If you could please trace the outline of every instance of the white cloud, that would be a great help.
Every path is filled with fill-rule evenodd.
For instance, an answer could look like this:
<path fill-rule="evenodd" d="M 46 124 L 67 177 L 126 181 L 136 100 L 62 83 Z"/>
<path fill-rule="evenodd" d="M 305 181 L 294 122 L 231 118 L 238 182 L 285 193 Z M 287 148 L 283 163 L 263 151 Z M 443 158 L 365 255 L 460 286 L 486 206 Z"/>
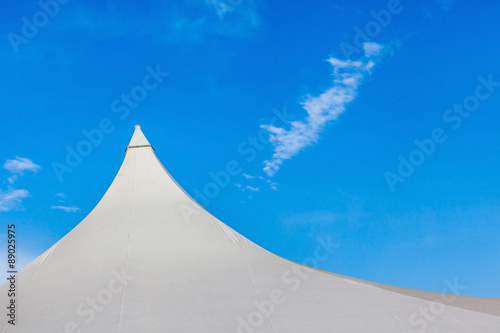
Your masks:
<path fill-rule="evenodd" d="M 11 172 L 11 173 L 24 175 L 24 171 L 31 171 L 35 173 L 37 173 L 41 168 L 40 166 L 34 163 L 29 159 L 16 156 L 16 159 L 12 160 L 8 160 L 4 163 L 3 167 Z"/>
<path fill-rule="evenodd" d="M 3 167 L 12 173 L 14 173 L 6 180 L 10 185 L 14 184 L 18 178 L 18 174 L 23 176 L 25 171 L 30 171 L 36 173 L 42 168 L 33 162 L 29 159 L 16 156 L 16 158 L 12 160 L 8 160 L 4 163 Z M 7 191 L 0 190 L 0 211 L 7 212 L 13 210 L 20 209 L 21 207 L 22 200 L 30 195 L 28 190 L 24 189 L 16 189 L 9 186 Z"/>
<path fill-rule="evenodd" d="M 68 207 L 66 206 L 54 206 L 54 205 L 50 207 L 53 209 L 57 209 L 62 210 L 66 212 L 79 212 L 81 209 L 79 207 L 73 206 Z"/>
<path fill-rule="evenodd" d="M 12 185 L 17 179 L 19 177 L 16 175 L 12 175 L 12 176 L 7 179 L 7 181 L 10 182 L 8 183 Z"/>
<path fill-rule="evenodd" d="M 313 144 L 317 141 L 321 132 L 328 123 L 338 118 L 345 110 L 346 105 L 355 99 L 359 87 L 365 78 L 369 76 L 372 69 L 381 56 L 387 53 L 390 47 L 371 42 L 364 44 L 364 56 L 360 59 L 355 61 L 349 60 L 343 60 L 332 57 L 327 60 L 333 67 L 333 85 L 317 97 L 307 96 L 302 104 L 307 114 L 305 120 L 289 122 L 291 128 L 287 129 L 270 125 L 260 125 L 270 133 L 270 141 L 274 147 L 272 159 L 264 161 L 264 170 L 268 176 L 272 176 L 278 171 L 284 160 L 290 159 L 297 154 L 304 148 Z"/>
<path fill-rule="evenodd" d="M 253 192 L 260 192 L 260 188 L 258 187 L 246 186 L 246 190 L 247 189 Z"/>
<path fill-rule="evenodd" d="M 251 179 L 255 178 L 255 177 L 248 174 L 243 173 L 242 175 L 247 179 Z"/>
<path fill-rule="evenodd" d="M 24 189 L 19 189 L 9 188 L 6 192 L 0 191 L 0 212 L 7 212 L 12 210 L 19 209 L 21 204 L 22 200 L 30 195 L 28 191 Z"/>
<path fill-rule="evenodd" d="M 363 45 L 363 49 L 366 56 L 370 57 L 371 56 L 375 56 L 380 55 L 380 53 L 383 49 L 384 48 L 383 45 L 376 43 L 372 42 L 368 42 Z"/>

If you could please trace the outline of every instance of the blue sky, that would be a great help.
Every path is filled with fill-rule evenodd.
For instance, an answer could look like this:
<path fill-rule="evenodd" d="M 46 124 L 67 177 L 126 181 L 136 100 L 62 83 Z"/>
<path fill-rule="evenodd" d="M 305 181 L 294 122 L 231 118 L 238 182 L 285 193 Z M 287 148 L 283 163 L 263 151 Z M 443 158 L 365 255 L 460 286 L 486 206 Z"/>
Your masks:
<path fill-rule="evenodd" d="M 500 5 L 492 1 L 477 5 L 448 0 L 400 1 L 266 1 L 262 0 L 102 1 L 21 2 L 8 0 L 4 5 L 7 16 L 0 23 L 1 112 L 0 199 L 1 238 L 5 241 L 7 224 L 17 223 L 21 264 L 33 260 L 78 224 L 100 200 L 117 172 L 136 123 L 140 125 L 166 168 L 189 193 L 208 203 L 207 208 L 225 223 L 272 252 L 298 262 L 307 262 L 322 239 L 339 243 L 335 253 L 318 268 L 382 283 L 440 292 L 454 278 L 467 287 L 463 294 L 500 297 L 499 275 L 500 231 L 500 74 L 497 15 Z M 235 159 L 243 170 L 207 201 L 201 197 L 213 177 Z M 67 162 L 68 151 L 79 150 L 86 155 Z M 88 147 L 86 133 L 103 133 Z"/>

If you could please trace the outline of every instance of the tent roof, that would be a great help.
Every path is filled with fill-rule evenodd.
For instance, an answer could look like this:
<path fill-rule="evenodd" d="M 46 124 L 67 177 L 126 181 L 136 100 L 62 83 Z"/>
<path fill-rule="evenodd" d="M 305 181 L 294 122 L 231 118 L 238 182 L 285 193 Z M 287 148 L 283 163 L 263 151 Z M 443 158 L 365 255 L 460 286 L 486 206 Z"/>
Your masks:
<path fill-rule="evenodd" d="M 346 332 L 436 332 L 498 332 L 500 328 L 500 299 L 457 296 L 399 288 L 368 282 L 310 268 L 279 257 L 261 248 L 220 221 L 194 201 L 177 183 L 159 161 L 140 128 L 137 125 L 120 170 L 102 199 L 87 217 L 69 233 L 21 271 L 17 277 L 17 326 L 8 325 L 8 316 L 0 317 L 0 332 L 46 333 L 63 332 L 121 333 L 144 332 Z M 1 304 L 8 304 L 8 283 L 0 287 Z M 319 256 L 328 256 L 333 249 L 324 243 Z M 453 293 L 453 280 L 447 289 Z"/>

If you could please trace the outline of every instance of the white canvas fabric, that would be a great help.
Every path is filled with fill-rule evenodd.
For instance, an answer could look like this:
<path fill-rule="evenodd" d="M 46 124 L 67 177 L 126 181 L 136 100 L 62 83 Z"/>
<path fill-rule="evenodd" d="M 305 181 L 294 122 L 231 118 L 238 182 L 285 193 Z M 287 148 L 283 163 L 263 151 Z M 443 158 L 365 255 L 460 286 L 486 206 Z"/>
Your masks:
<path fill-rule="evenodd" d="M 220 221 L 195 202 L 176 182 L 160 163 L 140 128 L 137 125 L 123 163 L 114 181 L 94 210 L 75 228 L 18 274 L 17 317 L 15 326 L 8 324 L 8 316 L 1 315 L 0 332 L 47 333 L 79 332 L 104 333 L 170 332 L 175 333 L 223 332 L 316 333 L 346 332 L 350 333 L 455 332 L 500 332 L 500 299 L 458 296 L 398 288 L 355 279 L 305 267 L 277 256 L 256 245 Z M 0 287 L 0 300 L 6 314 L 8 283 Z M 327 255 L 329 249 L 326 245 L 318 255 Z M 453 292 L 455 281 L 450 281 L 449 292 Z"/>

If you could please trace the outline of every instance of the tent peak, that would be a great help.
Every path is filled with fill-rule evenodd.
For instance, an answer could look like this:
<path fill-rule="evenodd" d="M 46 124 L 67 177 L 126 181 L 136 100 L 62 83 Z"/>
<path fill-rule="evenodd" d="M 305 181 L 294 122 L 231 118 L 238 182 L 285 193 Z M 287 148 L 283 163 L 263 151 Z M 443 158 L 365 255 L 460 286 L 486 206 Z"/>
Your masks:
<path fill-rule="evenodd" d="M 127 148 L 127 150 L 130 148 L 138 148 L 149 147 L 153 148 L 143 133 L 140 125 L 135 125 L 135 130 Z"/>

